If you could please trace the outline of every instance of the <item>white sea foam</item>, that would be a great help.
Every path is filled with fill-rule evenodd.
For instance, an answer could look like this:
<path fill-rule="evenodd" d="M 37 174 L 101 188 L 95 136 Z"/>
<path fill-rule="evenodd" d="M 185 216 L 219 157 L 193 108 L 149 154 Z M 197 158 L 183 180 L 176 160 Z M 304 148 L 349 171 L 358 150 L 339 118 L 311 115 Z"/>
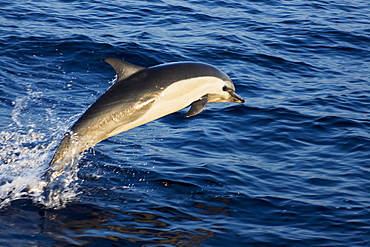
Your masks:
<path fill-rule="evenodd" d="M 23 198 L 27 198 L 31 199 L 36 203 L 41 204 L 48 208 L 61 208 L 67 203 L 75 198 L 77 194 L 77 173 L 76 164 L 70 165 L 68 170 L 62 172 L 56 179 L 51 182 L 44 175 L 49 167 L 49 162 L 56 146 L 59 142 L 60 136 L 68 126 L 62 126 L 52 130 L 45 129 L 41 130 L 36 130 L 35 121 L 28 117 L 27 112 L 30 111 L 34 113 L 29 105 L 38 103 L 41 93 L 34 93 L 29 90 L 26 96 L 17 99 L 13 102 L 14 108 L 11 115 L 14 124 L 8 126 L 7 130 L 0 132 L 0 208 L 6 207 L 12 201 Z M 46 119 L 52 119 L 52 109 L 46 109 L 37 116 L 43 121 Z M 51 131 L 54 134 L 50 135 Z"/>

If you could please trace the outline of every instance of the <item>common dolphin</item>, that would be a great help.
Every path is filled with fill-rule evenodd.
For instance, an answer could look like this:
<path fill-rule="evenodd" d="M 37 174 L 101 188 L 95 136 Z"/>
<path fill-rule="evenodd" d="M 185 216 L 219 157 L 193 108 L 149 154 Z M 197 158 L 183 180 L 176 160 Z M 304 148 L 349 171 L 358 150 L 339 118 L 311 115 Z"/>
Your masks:
<path fill-rule="evenodd" d="M 205 63 L 187 62 L 169 63 L 148 68 L 144 68 L 115 58 L 108 58 L 104 60 L 113 67 L 117 75 L 117 81 L 94 103 L 87 110 L 64 136 L 50 163 L 53 171 L 60 171 L 65 165 L 70 163 L 78 154 L 93 146 L 97 143 L 107 138 L 157 119 L 192 105 L 190 109 L 184 117 L 191 117 L 201 112 L 205 107 L 207 103 L 222 102 L 229 102 L 244 103 L 244 99 L 235 93 L 235 87 L 228 75 L 214 67 Z"/>

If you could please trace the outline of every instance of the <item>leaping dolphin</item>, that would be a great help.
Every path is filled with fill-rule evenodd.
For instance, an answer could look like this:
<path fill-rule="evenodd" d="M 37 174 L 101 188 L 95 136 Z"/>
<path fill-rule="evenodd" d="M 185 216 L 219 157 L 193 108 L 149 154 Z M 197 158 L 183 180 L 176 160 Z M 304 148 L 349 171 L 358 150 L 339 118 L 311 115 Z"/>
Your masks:
<path fill-rule="evenodd" d="M 244 99 L 235 93 L 235 87 L 228 75 L 210 65 L 202 63 L 188 62 L 169 63 L 148 68 L 143 68 L 115 58 L 108 58 L 104 60 L 113 67 L 117 75 L 117 81 L 94 103 L 87 110 L 64 136 L 50 163 L 54 171 L 60 171 L 65 165 L 70 163 L 78 154 L 107 138 L 157 119 L 185 108 L 191 105 L 190 109 L 184 117 L 191 117 L 201 112 L 205 107 L 207 103 L 222 102 L 229 102 L 244 103 Z"/>

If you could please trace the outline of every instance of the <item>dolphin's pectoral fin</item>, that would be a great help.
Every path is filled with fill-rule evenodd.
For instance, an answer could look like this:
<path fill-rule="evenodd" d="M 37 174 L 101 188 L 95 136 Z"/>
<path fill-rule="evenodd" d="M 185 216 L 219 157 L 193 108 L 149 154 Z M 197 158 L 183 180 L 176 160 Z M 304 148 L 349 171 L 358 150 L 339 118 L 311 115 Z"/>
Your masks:
<path fill-rule="evenodd" d="M 118 79 L 117 81 L 124 79 L 141 70 L 145 69 L 145 68 L 129 63 L 128 62 L 113 58 L 106 58 L 104 61 L 111 65 L 114 69 L 115 70 L 118 77 Z"/>
<path fill-rule="evenodd" d="M 187 117 L 188 118 L 198 114 L 199 113 L 204 109 L 208 101 L 208 96 L 206 95 L 202 97 L 199 100 L 195 101 L 191 104 L 191 106 L 190 110 L 186 113 L 185 117 Z"/>

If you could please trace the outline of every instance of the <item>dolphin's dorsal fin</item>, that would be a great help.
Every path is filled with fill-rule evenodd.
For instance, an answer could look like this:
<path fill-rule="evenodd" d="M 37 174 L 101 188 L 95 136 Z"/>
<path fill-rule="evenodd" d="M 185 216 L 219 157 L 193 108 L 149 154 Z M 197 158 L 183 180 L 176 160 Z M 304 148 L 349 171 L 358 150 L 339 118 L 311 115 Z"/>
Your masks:
<path fill-rule="evenodd" d="M 104 61 L 111 65 L 114 69 L 115 70 L 118 77 L 117 81 L 122 80 L 141 70 L 145 69 L 145 68 L 132 64 L 128 62 L 113 58 L 106 58 Z"/>
<path fill-rule="evenodd" d="M 208 96 L 206 95 L 197 100 L 192 103 L 191 106 L 190 110 L 186 113 L 185 117 L 187 117 L 188 118 L 198 114 L 199 113 L 204 109 L 208 101 Z"/>

